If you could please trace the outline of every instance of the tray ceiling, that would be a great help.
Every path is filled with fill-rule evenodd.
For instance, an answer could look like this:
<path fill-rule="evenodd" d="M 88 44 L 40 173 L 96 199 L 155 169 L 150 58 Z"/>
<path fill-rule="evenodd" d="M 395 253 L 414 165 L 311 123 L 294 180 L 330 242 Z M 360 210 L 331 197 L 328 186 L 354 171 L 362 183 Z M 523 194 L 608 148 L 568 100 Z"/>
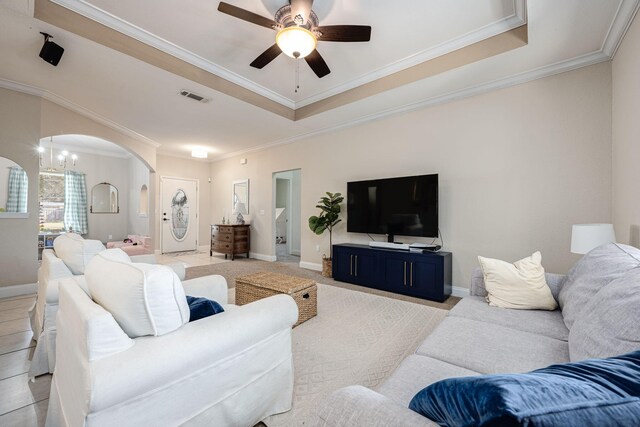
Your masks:
<path fill-rule="evenodd" d="M 319 43 L 319 48 L 333 72 L 319 80 L 303 62 L 300 68 L 302 90 L 297 97 L 293 91 L 295 60 L 282 56 L 262 70 L 253 69 L 247 64 L 272 43 L 276 33 L 217 12 L 217 1 L 187 0 L 178 3 L 165 0 L 140 0 L 135 2 L 96 0 L 89 2 L 59 0 L 66 8 L 46 0 L 35 0 L 36 5 L 45 2 L 71 13 L 71 4 L 111 17 L 109 31 L 120 35 L 127 29 L 112 30 L 117 24 L 147 34 L 144 46 L 166 43 L 174 47 L 172 55 L 155 46 L 167 58 L 177 59 L 179 54 L 206 61 L 183 75 L 168 71 L 152 57 L 140 59 L 91 40 L 90 32 L 84 37 L 33 17 L 33 0 L 11 0 L 0 5 L 0 56 L 0 86 L 34 93 L 144 141 L 159 143 L 158 152 L 186 157 L 195 146 L 206 147 L 212 160 L 300 139 L 325 132 L 535 79 L 610 59 L 638 7 L 639 0 L 538 0 L 529 2 L 524 13 L 524 2 L 500 0 L 411 1 L 402 3 L 402 10 L 390 3 L 340 0 L 315 2 L 314 8 L 322 24 L 364 24 L 373 26 L 371 43 Z M 442 60 L 448 52 L 459 52 L 465 46 L 486 42 L 493 33 L 501 35 L 526 17 L 528 44 L 514 49 L 376 92 L 376 84 L 433 60 Z M 54 34 L 54 41 L 66 49 L 60 64 L 54 68 L 36 56 L 43 42 L 39 30 Z M 270 0 L 227 0 L 240 7 L 270 17 L 281 4 Z M 282 112 L 307 109 L 319 102 L 330 106 L 296 122 Z M 229 94 L 223 85 L 205 84 L 193 76 L 201 72 L 227 82 L 237 93 Z M 177 95 L 182 88 L 212 99 L 207 104 L 199 103 Z M 369 93 L 342 103 L 333 101 L 359 89 Z M 87 20 L 100 26 L 95 16 Z"/>

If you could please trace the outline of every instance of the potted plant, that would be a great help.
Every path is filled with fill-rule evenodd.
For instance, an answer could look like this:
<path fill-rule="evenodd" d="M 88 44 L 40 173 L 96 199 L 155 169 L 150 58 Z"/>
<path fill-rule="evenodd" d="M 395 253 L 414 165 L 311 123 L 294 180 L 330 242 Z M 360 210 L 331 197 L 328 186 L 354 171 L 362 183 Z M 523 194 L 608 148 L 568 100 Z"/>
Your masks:
<path fill-rule="evenodd" d="M 309 217 L 309 226 L 312 231 L 318 235 L 323 234 L 325 230 L 329 230 L 330 248 L 330 255 L 328 258 L 323 254 L 323 266 L 322 275 L 326 277 L 332 277 L 332 230 L 334 226 L 340 222 L 339 215 L 341 211 L 340 204 L 344 199 L 340 193 L 334 193 L 326 192 L 326 196 L 322 197 L 316 206 L 321 210 L 320 215 Z"/>

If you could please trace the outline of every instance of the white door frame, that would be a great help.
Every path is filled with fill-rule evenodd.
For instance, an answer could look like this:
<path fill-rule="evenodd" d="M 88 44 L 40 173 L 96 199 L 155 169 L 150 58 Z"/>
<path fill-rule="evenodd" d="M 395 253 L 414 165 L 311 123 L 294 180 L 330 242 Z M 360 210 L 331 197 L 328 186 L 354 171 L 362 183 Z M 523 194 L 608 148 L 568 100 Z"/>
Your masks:
<path fill-rule="evenodd" d="M 296 171 L 300 171 L 300 175 L 302 172 L 302 168 L 293 168 L 287 170 L 277 171 L 272 173 L 272 234 L 271 238 L 272 242 L 272 249 L 274 256 L 274 260 L 277 260 L 276 245 L 276 241 L 277 227 L 275 215 L 277 186 L 277 179 L 286 179 L 289 181 L 288 202 L 287 217 L 288 219 L 286 227 L 287 227 L 287 254 L 291 256 L 291 243 L 292 231 L 291 210 L 293 195 L 293 180 L 286 178 L 279 177 L 276 175 L 283 173 Z M 303 222 L 301 217 L 300 220 L 300 227 L 302 228 Z M 298 214 L 301 216 L 302 205 Z M 300 240 L 301 238 L 302 229 L 300 231 Z M 301 253 L 297 256 L 301 257 Z"/>
<path fill-rule="evenodd" d="M 160 210 L 164 209 L 163 190 L 163 179 L 174 179 L 178 180 L 191 181 L 195 182 L 196 186 L 196 250 L 198 250 L 199 244 L 199 179 L 187 178 L 171 176 L 160 176 L 160 184 L 159 188 L 160 202 Z M 159 232 L 160 236 L 160 253 L 163 253 L 163 237 L 164 239 L 163 226 L 162 216 L 163 215 L 159 214 L 160 230 Z"/>

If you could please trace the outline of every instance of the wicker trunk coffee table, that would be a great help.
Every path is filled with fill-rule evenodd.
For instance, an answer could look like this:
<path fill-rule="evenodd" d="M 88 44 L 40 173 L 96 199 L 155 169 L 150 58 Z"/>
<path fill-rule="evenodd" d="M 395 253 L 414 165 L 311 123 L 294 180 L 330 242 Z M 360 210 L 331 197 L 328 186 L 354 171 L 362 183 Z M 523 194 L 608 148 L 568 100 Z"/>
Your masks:
<path fill-rule="evenodd" d="M 294 327 L 304 322 L 317 315 L 317 287 L 314 280 L 275 273 L 267 272 L 261 272 L 252 274 L 236 277 L 236 305 L 242 305 L 247 304 L 257 300 L 278 294 L 287 294 L 291 296 L 297 304 L 299 311 L 299 315 L 298 320 Z"/>

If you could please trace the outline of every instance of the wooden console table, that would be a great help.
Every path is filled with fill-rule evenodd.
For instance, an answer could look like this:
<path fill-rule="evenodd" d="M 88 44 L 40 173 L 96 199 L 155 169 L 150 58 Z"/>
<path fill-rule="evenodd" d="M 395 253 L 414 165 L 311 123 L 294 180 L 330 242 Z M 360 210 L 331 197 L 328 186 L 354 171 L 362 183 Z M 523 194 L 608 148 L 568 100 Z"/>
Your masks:
<path fill-rule="evenodd" d="M 233 261 L 236 254 L 245 254 L 249 259 L 250 245 L 250 224 L 241 225 L 231 224 L 211 224 L 211 236 L 210 257 L 216 252 L 225 254 L 225 260 L 229 254 Z"/>

